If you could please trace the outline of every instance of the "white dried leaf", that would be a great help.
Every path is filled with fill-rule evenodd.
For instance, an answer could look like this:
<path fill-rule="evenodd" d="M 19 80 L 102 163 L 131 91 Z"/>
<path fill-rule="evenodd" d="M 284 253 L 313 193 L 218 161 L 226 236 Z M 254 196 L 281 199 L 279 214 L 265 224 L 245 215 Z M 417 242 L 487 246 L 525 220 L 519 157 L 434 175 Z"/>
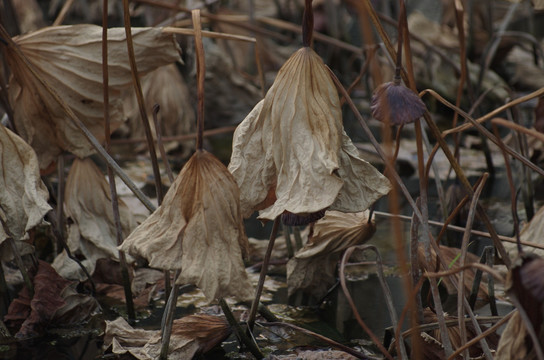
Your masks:
<path fill-rule="evenodd" d="M 40 223 L 45 215 L 51 208 L 48 203 L 49 194 L 40 177 L 37 158 L 33 149 L 24 140 L 0 124 L 0 218 L 1 222 L 0 231 L 0 245 L 11 235 L 14 240 L 20 240 L 24 237 L 26 232 Z"/>
<path fill-rule="evenodd" d="M 238 187 L 232 176 L 221 162 L 207 151 L 197 151 L 186 164 L 165 196 L 162 205 L 125 240 L 120 248 L 128 253 L 146 258 L 151 267 L 170 270 L 182 269 L 177 284 L 192 283 L 199 287 L 210 301 L 230 295 L 242 300 L 250 299 L 254 296 L 253 288 L 247 276 L 241 255 L 247 255 L 248 246 L 240 211 Z"/>
<path fill-rule="evenodd" d="M 368 221 L 369 211 L 347 214 L 336 211 L 327 211 L 325 216 L 315 223 L 313 235 L 308 240 L 305 246 L 298 251 L 287 263 L 287 279 L 289 296 L 300 289 L 320 299 L 336 281 L 335 272 L 336 265 L 343 251 L 352 246 L 361 244 L 369 240 L 375 232 L 375 224 Z"/>
<path fill-rule="evenodd" d="M 13 39 L 17 45 L 44 81 L 53 88 L 100 142 L 104 140 L 102 53 L 101 49 L 102 27 L 94 25 L 51 26 Z M 88 156 L 94 151 L 91 145 L 51 96 L 47 90 L 30 71 L 25 62 L 12 48 L 7 47 L 6 57 L 13 75 L 10 80 L 9 91 L 10 101 L 14 110 L 14 123 L 19 133 L 35 150 L 39 158 L 40 168 L 44 169 L 51 164 L 62 150 L 70 151 L 80 157 Z M 131 84 L 132 80 L 124 28 L 113 28 L 108 30 L 108 58 L 111 131 L 115 130 L 124 120 L 122 109 L 121 90 Z M 136 64 L 140 75 L 153 70 L 160 66 L 179 61 L 179 48 L 172 35 L 162 33 L 160 28 L 132 28 Z"/>
<path fill-rule="evenodd" d="M 241 205 L 244 216 L 248 217 L 254 210 L 262 210 L 259 218 L 272 220 L 286 211 L 297 214 L 313 213 L 329 208 L 352 212 L 364 211 L 378 198 L 388 193 L 390 189 L 389 181 L 367 162 L 360 159 L 351 141 L 343 131 L 340 103 L 335 86 L 323 62 L 312 49 L 305 47 L 296 52 L 281 68 L 274 83 L 262 101 L 258 103 L 237 129 L 234 135 L 232 156 L 229 169 L 236 179 L 241 190 Z"/>
<path fill-rule="evenodd" d="M 108 182 L 100 170 L 89 157 L 85 159 L 75 159 L 73 163 L 66 181 L 65 198 L 66 216 L 72 220 L 68 230 L 68 245 L 72 253 L 83 256 L 83 264 L 90 274 L 94 272 L 96 261 L 105 258 L 119 260 L 119 252 L 117 248 L 117 234 L 114 220 L 110 189 Z M 81 280 L 87 278 L 77 264 L 63 252 L 55 260 L 53 266 L 65 278 Z M 118 202 L 123 237 L 128 235 L 136 227 L 136 223 L 129 209 L 120 198 Z"/>

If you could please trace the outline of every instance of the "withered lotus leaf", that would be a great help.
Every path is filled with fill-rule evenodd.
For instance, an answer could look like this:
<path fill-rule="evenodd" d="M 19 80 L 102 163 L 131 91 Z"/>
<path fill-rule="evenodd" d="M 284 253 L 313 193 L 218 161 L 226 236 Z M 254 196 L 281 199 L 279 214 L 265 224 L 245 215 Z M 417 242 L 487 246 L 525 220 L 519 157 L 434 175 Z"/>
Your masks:
<path fill-rule="evenodd" d="M 141 78 L 142 91 L 146 102 L 146 108 L 148 112 L 148 119 L 153 120 L 153 108 L 156 103 L 160 106 L 160 110 L 157 116 L 160 123 L 160 129 L 162 136 L 169 136 L 182 134 L 186 134 L 194 132 L 195 116 L 188 87 L 175 63 L 169 65 L 160 67 Z M 128 119 L 127 121 L 130 128 L 130 136 L 134 138 L 145 137 L 145 131 L 140 116 L 137 100 L 132 90 L 129 97 L 124 103 L 125 113 Z M 184 152 L 187 158 L 191 153 L 190 149 L 194 148 L 194 140 L 186 140 L 183 143 Z M 180 144 L 165 143 L 165 148 L 171 146 L 176 147 Z M 150 129 L 155 130 L 154 125 Z"/>
<path fill-rule="evenodd" d="M 72 25 L 48 27 L 13 39 L 36 71 L 39 77 L 55 90 L 99 141 L 104 140 L 102 55 L 101 47 L 102 35 L 102 27 L 94 25 Z M 5 54 L 12 75 L 9 86 L 9 98 L 14 111 L 14 122 L 18 132 L 37 152 L 41 169 L 46 168 L 62 150 L 70 151 L 80 157 L 85 157 L 93 153 L 93 148 L 80 131 L 70 120 L 48 91 L 34 75 L 27 64 L 15 50 L 8 45 Z M 124 28 L 113 28 L 108 30 L 108 57 L 111 130 L 115 130 L 124 120 L 122 108 L 121 90 L 131 84 L 132 79 L 127 50 Z M 172 35 L 162 33 L 160 28 L 133 28 L 135 55 L 139 73 L 144 74 L 160 66 L 179 61 L 179 49 Z"/>
<path fill-rule="evenodd" d="M 5 127 L 0 124 L 0 218 L 1 222 L 0 229 L 0 245 L 11 235 L 15 240 L 21 240 L 27 231 L 39 224 L 45 215 L 51 208 L 48 203 L 49 194 L 40 177 L 37 157 L 34 151 L 25 141 Z"/>
<path fill-rule="evenodd" d="M 371 109 L 373 117 L 383 122 L 393 125 L 398 125 L 411 123 L 418 119 L 425 113 L 426 109 L 425 105 L 419 97 L 414 92 L 398 82 L 393 81 L 382 84 L 376 88 L 371 100 Z"/>
<path fill-rule="evenodd" d="M 304 47 L 291 56 L 279 71 L 275 81 L 263 100 L 256 105 L 235 131 L 233 142 L 233 150 L 229 169 L 234 176 L 241 190 L 241 206 L 244 217 L 249 217 L 255 210 L 261 210 L 259 219 L 272 220 L 284 212 L 306 215 L 327 209 L 349 212 L 364 211 L 376 200 L 390 191 L 390 182 L 370 164 L 358 157 L 357 151 L 343 130 L 340 103 L 337 91 L 328 71 L 321 59 L 310 47 Z"/>
<path fill-rule="evenodd" d="M 12 302 L 4 319 L 10 324 L 19 327 L 16 337 L 25 338 L 43 334 L 47 327 L 54 326 L 59 327 L 72 325 L 86 321 L 98 307 L 98 302 L 92 297 L 77 293 L 72 287 L 71 282 L 63 278 L 46 262 L 39 260 L 37 271 L 32 280 L 34 287 L 34 295 L 30 295 L 27 286 L 21 290 L 17 299 Z"/>
<path fill-rule="evenodd" d="M 369 211 L 347 214 L 336 211 L 327 211 L 326 216 L 315 223 L 313 233 L 304 247 L 297 252 L 293 258 L 287 262 L 287 279 L 289 296 L 299 289 L 318 298 L 323 296 L 336 281 L 335 272 L 336 265 L 343 251 L 349 247 L 362 244 L 370 239 L 376 230 L 374 222 L 368 222 Z"/>
<path fill-rule="evenodd" d="M 197 354 L 206 352 L 224 340 L 232 333 L 229 325 L 224 317 L 204 314 L 195 314 L 174 320 L 168 353 L 168 359 L 192 359 Z M 124 354 L 128 353 L 140 360 L 149 360 L 158 359 L 161 348 L 161 338 L 160 331 L 156 331 L 133 328 L 121 317 L 113 321 L 106 321 L 106 327 L 104 340 L 105 346 L 110 347 L 113 354 Z"/>
<path fill-rule="evenodd" d="M 182 284 L 191 283 L 199 287 L 209 300 L 230 296 L 243 300 L 253 298 L 253 288 L 246 273 L 242 258 L 247 256 L 248 244 L 240 211 L 239 198 L 239 191 L 235 181 L 224 165 L 211 154 L 205 151 L 197 151 L 187 162 L 167 193 L 161 206 L 153 213 L 123 242 L 121 249 L 131 254 L 141 256 L 148 260 L 151 267 L 162 269 L 182 269 L 177 283 Z"/>
<path fill-rule="evenodd" d="M 82 263 L 90 274 L 94 272 L 96 264 L 99 259 L 110 259 L 119 260 L 117 245 L 117 232 L 114 219 L 110 188 L 105 176 L 90 158 L 80 159 L 76 158 L 73 162 L 67 178 L 65 192 L 65 205 L 66 215 L 71 221 L 68 228 L 68 246 L 71 252 L 83 258 Z M 66 253 L 62 252 L 53 262 L 53 266 L 60 274 L 66 278 L 77 280 L 85 280 L 86 276 L 76 262 L 67 257 Z M 130 210 L 120 198 L 118 203 L 123 236 L 127 236 L 136 226 L 136 222 Z"/>

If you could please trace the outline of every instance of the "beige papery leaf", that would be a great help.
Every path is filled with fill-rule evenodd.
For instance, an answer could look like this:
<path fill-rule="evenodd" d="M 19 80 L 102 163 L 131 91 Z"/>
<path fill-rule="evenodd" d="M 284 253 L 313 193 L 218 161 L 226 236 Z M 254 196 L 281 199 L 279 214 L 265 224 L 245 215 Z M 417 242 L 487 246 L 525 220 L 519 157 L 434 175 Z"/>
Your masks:
<path fill-rule="evenodd" d="M 84 258 L 82 263 L 91 275 L 94 271 L 97 260 L 105 258 L 118 260 L 117 234 L 114 220 L 110 189 L 108 182 L 100 170 L 90 158 L 82 159 L 75 158 L 66 181 L 65 198 L 66 215 L 71 220 L 68 229 L 68 245 L 72 253 Z M 75 262 L 67 257 L 64 251 L 54 261 L 53 266 L 64 278 L 83 280 L 86 276 Z M 123 235 L 127 236 L 136 227 L 136 223 L 129 209 L 120 198 L 118 202 Z"/>
<path fill-rule="evenodd" d="M 229 169 L 234 176 L 241 190 L 241 204 L 244 217 L 249 217 L 255 210 L 261 210 L 259 219 L 272 220 L 284 212 L 305 215 L 328 209 L 346 212 L 356 212 L 365 210 L 376 200 L 390 191 L 390 182 L 371 165 L 357 156 L 357 150 L 343 130 L 340 103 L 337 91 L 325 65 L 317 54 L 310 48 L 304 47 L 291 56 L 280 70 L 274 83 L 262 101 L 258 103 L 234 133 L 233 150 Z"/>
<path fill-rule="evenodd" d="M 7 238 L 11 237 L 15 240 L 21 240 L 27 231 L 39 224 L 45 215 L 51 208 L 48 203 L 49 194 L 40 177 L 37 158 L 33 149 L 18 136 L 0 124 L 0 246 Z"/>
<path fill-rule="evenodd" d="M 368 222 L 369 211 L 347 214 L 336 211 L 327 211 L 325 216 L 315 223 L 313 235 L 309 239 L 305 246 L 296 253 L 287 263 L 287 279 L 289 296 L 299 289 L 320 299 L 336 281 L 335 272 L 336 265 L 344 250 L 352 246 L 361 244 L 369 240 L 376 230 L 374 222 Z"/>
<path fill-rule="evenodd" d="M 205 353 L 227 338 L 232 332 L 228 323 L 224 317 L 202 314 L 196 314 L 174 320 L 168 354 L 168 359 L 193 359 L 197 353 Z M 140 360 L 149 360 L 158 359 L 161 349 L 161 336 L 160 331 L 147 330 L 132 328 L 122 317 L 112 321 L 106 321 L 106 327 L 104 341 L 105 346 L 110 347 L 114 354 L 129 354 Z"/>
<path fill-rule="evenodd" d="M 75 25 L 48 27 L 13 39 L 22 52 L 36 71 L 37 75 L 53 88 L 100 142 L 104 139 L 102 53 L 101 49 L 102 27 L 94 25 Z M 9 89 L 9 97 L 14 110 L 14 122 L 18 132 L 35 150 L 39 158 L 40 168 L 44 169 L 53 162 L 63 149 L 69 151 L 82 158 L 93 153 L 93 148 L 77 127 L 76 127 L 43 85 L 31 71 L 26 61 L 9 45 L 6 49 L 6 58 L 13 75 L 10 80 Z M 108 30 L 108 56 L 110 95 L 109 111 L 112 131 L 120 125 L 124 119 L 122 110 L 121 89 L 131 84 L 131 74 L 124 28 L 113 28 Z M 160 28 L 132 28 L 135 54 L 139 74 L 144 74 L 161 66 L 180 60 L 179 48 L 171 34 L 163 34 Z"/>
<path fill-rule="evenodd" d="M 181 273 L 177 280 L 178 285 L 189 283 L 197 285 L 210 301 L 227 296 L 234 296 L 241 300 L 251 299 L 254 294 L 243 264 L 242 255 L 247 256 L 248 244 L 240 211 L 239 198 L 239 191 L 235 181 L 224 165 L 211 154 L 205 151 L 197 151 L 185 165 L 166 195 L 161 206 L 153 213 L 123 242 L 121 249 L 131 254 L 141 256 L 148 260 L 151 267 L 170 270 L 181 269 Z"/>
<path fill-rule="evenodd" d="M 169 136 L 185 134 L 194 132 L 195 114 L 188 88 L 176 65 L 172 64 L 170 65 L 161 67 L 143 77 L 141 83 L 148 113 L 148 120 L 153 121 L 153 108 L 156 103 L 160 106 L 160 110 L 157 116 L 160 123 L 161 136 Z M 132 91 L 128 101 L 124 102 L 125 111 L 128 117 L 128 124 L 130 128 L 130 136 L 134 138 L 139 137 L 145 137 L 145 133 L 139 112 L 137 100 Z M 190 149 L 194 149 L 194 140 L 184 141 L 184 149 L 190 156 Z M 177 144 L 164 144 L 167 148 L 173 146 L 177 146 Z M 155 130 L 154 125 L 150 129 Z"/>

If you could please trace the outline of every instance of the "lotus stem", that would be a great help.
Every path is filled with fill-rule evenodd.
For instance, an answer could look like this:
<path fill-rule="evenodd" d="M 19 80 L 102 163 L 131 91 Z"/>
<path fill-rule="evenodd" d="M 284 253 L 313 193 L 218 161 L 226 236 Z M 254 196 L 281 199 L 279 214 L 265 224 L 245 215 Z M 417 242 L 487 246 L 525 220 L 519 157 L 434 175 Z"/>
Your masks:
<path fill-rule="evenodd" d="M 107 37 L 107 18 L 108 0 L 103 0 L 103 13 L 102 52 L 104 106 L 106 153 L 110 153 L 110 128 L 109 105 L 108 60 Z M 136 318 L 130 280 L 125 253 L 119 249 L 119 259 L 124 291 L 126 302 L 128 319 L 129 323 L 134 323 Z M 114 222 L 116 231 L 117 245 L 121 245 L 123 241 L 123 234 L 119 210 L 119 205 L 116 187 L 115 177 L 111 165 L 107 169 L 109 181 L 112 204 Z M 124 0 L 125 22 L 125 27 L 129 57 L 134 80 L 135 75 L 137 73 L 132 44 L 132 38 L 130 28 L 130 20 L 128 12 L 128 2 Z M 151 155 L 156 157 L 153 146 L 153 151 L 150 150 Z M 137 94 L 139 89 L 141 96 L 141 89 L 138 81 Z M 147 124 L 149 130 L 149 124 L 146 117 L 144 120 Z"/>
<path fill-rule="evenodd" d="M 222 297 L 219 301 L 220 305 L 227 320 L 230 325 L 234 330 L 240 342 L 247 346 L 251 353 L 258 359 L 263 359 L 264 355 L 263 354 L 254 340 L 254 338 L 246 334 L 238 322 L 235 318 L 233 314 L 225 300 Z"/>
<path fill-rule="evenodd" d="M 312 4 L 312 0 L 305 0 L 305 5 L 303 15 L 302 28 L 303 46 L 307 47 L 311 47 L 312 43 L 313 33 L 313 28 L 314 22 Z"/>
<path fill-rule="evenodd" d="M 270 259 L 274 244 L 278 231 L 281 220 L 281 216 L 278 216 L 274 221 L 266 253 L 263 262 L 256 291 L 255 297 L 251 306 L 250 312 L 248 320 L 248 327 L 252 332 L 255 321 L 256 315 L 259 305 L 259 303 L 263 288 Z"/>
<path fill-rule="evenodd" d="M 168 299 L 164 309 L 164 314 L 162 319 L 161 328 L 161 349 L 159 359 L 163 360 L 167 360 L 170 340 L 172 330 L 174 314 L 179 290 L 179 286 L 175 283 L 170 292 Z M 176 274 L 175 279 L 179 273 L 179 270 Z"/>
<path fill-rule="evenodd" d="M 202 150 L 203 148 L 204 115 L 204 93 L 205 71 L 205 56 L 202 38 L 202 34 L 200 14 L 200 10 L 192 10 L 192 17 L 195 36 L 196 69 L 197 77 L 197 96 L 198 100 L 197 115 L 197 135 L 196 146 L 197 150 Z"/>
<path fill-rule="evenodd" d="M 7 314 L 9 305 L 11 301 L 3 268 L 1 261 L 0 263 L 0 293 L 1 299 L 0 299 L 2 307 L 0 307 L 0 322 L 2 318 L 3 319 L 6 314 Z"/>

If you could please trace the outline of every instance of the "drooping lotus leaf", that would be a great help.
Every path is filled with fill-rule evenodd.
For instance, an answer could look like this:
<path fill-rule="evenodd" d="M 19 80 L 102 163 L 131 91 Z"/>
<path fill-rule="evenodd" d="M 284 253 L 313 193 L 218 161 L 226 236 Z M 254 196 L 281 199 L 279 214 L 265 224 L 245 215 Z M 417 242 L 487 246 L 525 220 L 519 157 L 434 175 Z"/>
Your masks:
<path fill-rule="evenodd" d="M 233 142 L 233 150 L 229 168 L 241 189 L 241 204 L 244 217 L 249 217 L 255 210 L 261 210 L 259 219 L 272 220 L 285 212 L 303 215 L 311 214 L 327 209 L 349 212 L 363 211 L 379 198 L 390 191 L 390 182 L 370 164 L 359 157 L 357 151 L 343 130 L 340 103 L 337 91 L 328 71 L 320 58 L 312 49 L 306 47 L 297 51 L 281 68 L 274 83 L 262 101 L 257 104 L 235 131 Z"/>
<path fill-rule="evenodd" d="M 212 300 L 227 296 L 234 296 L 243 301 L 252 298 L 254 294 L 241 257 L 247 256 L 248 246 L 240 210 L 238 187 L 232 176 L 221 162 L 211 154 L 205 151 L 197 151 L 185 165 L 166 195 L 161 206 L 153 213 L 123 242 L 121 249 L 131 254 L 141 256 L 148 260 L 151 267 L 170 270 L 181 269 L 181 273 L 177 280 L 179 284 L 193 283 L 202 290 L 208 299 Z"/>

